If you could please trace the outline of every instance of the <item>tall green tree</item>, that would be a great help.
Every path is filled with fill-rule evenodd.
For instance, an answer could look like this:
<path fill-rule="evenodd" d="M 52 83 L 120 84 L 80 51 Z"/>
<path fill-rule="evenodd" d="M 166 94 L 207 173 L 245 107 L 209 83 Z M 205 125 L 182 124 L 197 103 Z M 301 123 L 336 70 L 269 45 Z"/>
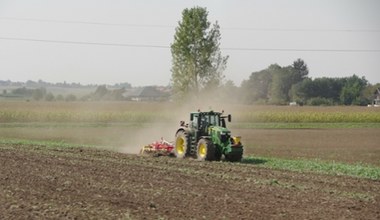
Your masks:
<path fill-rule="evenodd" d="M 275 65 L 270 65 L 269 69 L 272 73 L 272 80 L 270 94 L 270 103 L 275 104 L 286 104 L 289 100 L 289 92 L 293 83 L 293 77 L 292 70 L 290 66 L 286 67 L 282 67 L 278 65 L 274 66 Z"/>
<path fill-rule="evenodd" d="M 345 105 L 353 105 L 351 104 L 358 105 L 362 105 L 366 104 L 367 101 L 361 98 L 362 96 L 361 97 L 362 92 L 366 86 L 367 86 L 368 82 L 365 78 L 366 77 L 359 78 L 358 76 L 354 75 L 352 77 L 348 77 L 345 84 L 342 89 L 340 97 L 341 99 L 341 103 Z"/>
<path fill-rule="evenodd" d="M 253 72 L 249 78 L 248 80 L 244 80 L 241 85 L 242 93 L 241 95 L 244 103 L 250 104 L 259 102 L 260 103 L 266 103 L 268 99 L 270 90 L 270 86 L 272 81 L 272 75 L 271 71 L 267 68 L 258 72 Z"/>
<path fill-rule="evenodd" d="M 270 94 L 270 102 L 274 104 L 285 104 L 290 101 L 294 100 L 297 97 L 293 94 L 292 87 L 300 83 L 307 78 L 308 74 L 308 68 L 305 62 L 301 59 L 297 59 L 297 60 L 293 62 L 293 65 L 282 67 L 278 66 L 274 68 L 270 66 L 268 69 L 272 71 L 272 80 Z"/>
<path fill-rule="evenodd" d="M 292 73 L 293 78 L 293 82 L 291 83 L 295 84 L 302 81 L 303 80 L 307 78 L 309 71 L 307 65 L 302 59 L 298 58 L 297 60 L 293 62 L 292 69 L 293 75 Z"/>
<path fill-rule="evenodd" d="M 174 95 L 178 98 L 182 98 L 189 94 L 197 94 L 203 90 L 217 87 L 221 84 L 224 77 L 223 72 L 226 66 L 228 56 L 223 57 L 219 48 L 220 44 L 221 35 L 219 30 L 220 28 L 217 22 L 212 25 L 208 20 L 208 13 L 206 8 L 198 7 L 183 10 L 182 15 L 182 19 L 178 24 L 174 37 L 174 41 L 171 46 L 172 60 L 172 82 Z"/>

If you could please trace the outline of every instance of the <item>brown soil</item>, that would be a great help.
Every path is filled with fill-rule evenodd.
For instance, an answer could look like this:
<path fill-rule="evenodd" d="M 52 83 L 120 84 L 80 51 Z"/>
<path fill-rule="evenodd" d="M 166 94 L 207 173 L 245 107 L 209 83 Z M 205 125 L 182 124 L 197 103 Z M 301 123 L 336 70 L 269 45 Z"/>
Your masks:
<path fill-rule="evenodd" d="M 19 146 L 1 144 L 0 149 L 0 219 L 169 219 L 380 219 L 380 181 L 339 176 L 334 176 L 264 169 L 251 164 L 245 164 L 222 162 L 198 162 L 190 159 L 182 160 L 166 157 L 154 158 L 131 155 L 87 148 L 50 148 L 43 146 Z"/>
<path fill-rule="evenodd" d="M 295 159 L 294 158 L 318 159 L 348 163 L 361 163 L 380 166 L 380 129 L 376 128 L 371 128 L 333 129 L 328 129 L 235 129 L 234 132 L 242 136 L 246 154 L 250 154 L 264 156 Z"/>

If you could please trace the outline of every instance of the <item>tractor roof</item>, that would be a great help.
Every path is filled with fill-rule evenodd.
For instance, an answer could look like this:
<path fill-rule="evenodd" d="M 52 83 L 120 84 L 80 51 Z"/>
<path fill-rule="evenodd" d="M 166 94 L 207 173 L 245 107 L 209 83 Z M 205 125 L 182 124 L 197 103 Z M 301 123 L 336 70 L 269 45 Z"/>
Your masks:
<path fill-rule="evenodd" d="M 190 114 L 206 114 L 215 115 L 219 115 L 223 113 L 219 112 L 216 112 L 212 110 L 208 111 L 205 111 L 201 112 L 203 111 L 193 112 Z"/>

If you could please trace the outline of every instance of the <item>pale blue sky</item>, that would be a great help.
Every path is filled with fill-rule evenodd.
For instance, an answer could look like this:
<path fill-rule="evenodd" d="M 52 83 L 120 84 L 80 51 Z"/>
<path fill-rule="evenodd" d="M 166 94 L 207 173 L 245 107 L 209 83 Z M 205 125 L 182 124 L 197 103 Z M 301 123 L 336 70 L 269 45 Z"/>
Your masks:
<path fill-rule="evenodd" d="M 181 17 L 182 9 L 197 6 L 207 7 L 210 21 L 219 21 L 222 37 L 221 45 L 223 54 L 230 57 L 225 74 L 227 79 L 231 79 L 238 85 L 253 72 L 261 70 L 274 63 L 284 66 L 289 65 L 298 58 L 303 58 L 310 68 L 310 77 L 340 77 L 354 75 L 364 76 L 372 83 L 380 82 L 380 1 L 376 0 L 236 0 L 201 0 L 197 1 L 185 0 L 157 0 L 153 1 L 129 0 L 0 0 L 0 80 L 24 81 L 41 79 L 50 82 L 71 82 L 105 84 L 129 82 L 134 86 L 149 85 L 166 85 L 170 82 L 171 54 L 169 48 L 152 48 L 119 46 L 70 44 L 16 40 L 9 39 L 29 39 L 55 41 L 65 41 L 116 44 L 169 46 L 173 41 L 174 29 Z M 378 50 L 374 52 L 282 51 L 240 50 L 227 50 L 227 48 L 257 49 L 338 50 Z M 101 24 L 75 23 L 77 22 L 89 22 Z"/>

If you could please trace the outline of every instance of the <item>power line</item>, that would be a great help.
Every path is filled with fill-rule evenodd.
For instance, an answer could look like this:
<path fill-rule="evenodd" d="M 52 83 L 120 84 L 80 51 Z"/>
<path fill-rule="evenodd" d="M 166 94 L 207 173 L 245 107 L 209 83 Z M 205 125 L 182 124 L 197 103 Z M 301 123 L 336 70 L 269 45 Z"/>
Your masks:
<path fill-rule="evenodd" d="M 174 26 L 167 25 L 149 24 L 138 24 L 116 23 L 101 22 L 85 21 L 69 21 L 65 20 L 43 19 L 26 18 L 6 17 L 0 17 L 0 20 L 26 21 L 38 22 L 51 23 L 55 23 L 78 24 L 92 25 L 109 26 L 120 26 L 140 28 L 168 28 L 172 29 L 177 28 Z M 264 28 L 242 27 L 221 27 L 222 30 L 228 30 L 249 31 L 272 32 L 368 32 L 373 33 L 380 32 L 380 29 L 318 29 L 296 28 Z"/>
<path fill-rule="evenodd" d="M 57 23 L 76 24 L 96 25 L 107 26 L 122 26 L 133 27 L 152 28 L 176 28 L 173 26 L 165 25 L 145 24 L 137 24 L 117 23 L 98 22 L 86 21 L 74 21 L 58 20 L 44 19 L 24 18 L 3 17 L 0 17 L 0 20 L 5 20 L 24 21 L 40 22 L 49 23 Z"/>
<path fill-rule="evenodd" d="M 287 52 L 380 52 L 380 49 L 312 49 L 306 48 L 308 49 L 287 48 L 236 48 L 229 47 L 225 48 L 220 48 L 224 50 L 237 51 L 268 51 Z"/>
<path fill-rule="evenodd" d="M 163 48 L 167 49 L 171 47 L 167 46 L 157 45 L 137 44 L 132 44 L 112 43 L 108 43 L 94 42 L 74 41 L 51 40 L 38 39 L 24 38 L 16 38 L 0 37 L 0 39 L 5 40 L 24 41 L 34 42 L 49 43 L 68 44 L 88 45 L 107 46 L 111 46 L 128 47 L 147 48 Z"/>
<path fill-rule="evenodd" d="M 236 30 L 253 31 L 272 32 L 354 32 L 366 32 L 375 33 L 380 32 L 380 29 L 316 29 L 296 28 L 258 28 L 240 27 L 225 27 L 227 28 L 222 28 L 220 29 L 227 30 Z"/>
<path fill-rule="evenodd" d="M 124 47 L 149 48 L 170 49 L 170 46 L 161 45 L 139 44 L 135 44 L 113 43 L 89 42 L 81 41 L 74 41 L 52 40 L 39 39 L 25 38 L 4 37 L 0 37 L 0 41 L 1 40 L 24 41 L 29 42 L 50 43 L 65 44 L 79 45 L 106 46 Z M 227 47 L 222 47 L 221 50 L 232 51 L 266 51 L 289 52 L 366 52 L 375 53 L 380 52 L 380 49 L 308 49 L 286 48 L 249 48 Z"/>

